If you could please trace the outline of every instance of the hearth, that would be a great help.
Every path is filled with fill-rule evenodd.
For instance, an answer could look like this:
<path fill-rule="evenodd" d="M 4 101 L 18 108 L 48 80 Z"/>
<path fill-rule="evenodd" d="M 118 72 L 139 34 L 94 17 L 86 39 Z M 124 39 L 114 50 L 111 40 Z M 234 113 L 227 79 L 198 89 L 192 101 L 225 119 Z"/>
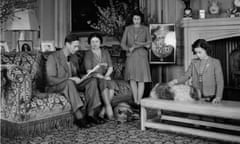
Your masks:
<path fill-rule="evenodd" d="M 236 18 L 220 18 L 189 20 L 182 20 L 182 26 L 184 29 L 184 66 L 185 70 L 186 70 L 192 59 L 194 57 L 192 51 L 191 46 L 194 41 L 200 38 L 206 39 L 212 46 L 212 49 L 210 55 L 217 58 L 221 60 L 221 62 L 223 69 L 225 85 L 224 94 L 224 99 L 240 100 L 239 93 L 240 93 L 240 63 L 233 62 L 233 55 L 238 55 L 238 51 L 240 48 L 240 17 Z M 238 69 L 239 71 L 234 73 L 234 69 Z"/>

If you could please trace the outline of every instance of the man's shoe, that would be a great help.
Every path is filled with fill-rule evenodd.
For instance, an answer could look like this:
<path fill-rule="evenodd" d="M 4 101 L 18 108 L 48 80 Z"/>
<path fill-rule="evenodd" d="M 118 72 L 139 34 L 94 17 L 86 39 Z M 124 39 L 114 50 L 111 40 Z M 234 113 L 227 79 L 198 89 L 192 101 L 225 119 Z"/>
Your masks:
<path fill-rule="evenodd" d="M 86 119 L 89 123 L 98 124 L 102 124 L 100 120 L 98 118 L 91 116 L 87 116 Z"/>
<path fill-rule="evenodd" d="M 107 120 L 101 117 L 97 117 L 98 121 L 99 119 L 100 124 L 102 124 L 106 123 Z"/>
<path fill-rule="evenodd" d="M 75 124 L 80 128 L 90 128 L 92 125 L 86 122 L 86 120 L 82 118 L 83 119 L 76 119 L 74 120 L 74 124 Z"/>

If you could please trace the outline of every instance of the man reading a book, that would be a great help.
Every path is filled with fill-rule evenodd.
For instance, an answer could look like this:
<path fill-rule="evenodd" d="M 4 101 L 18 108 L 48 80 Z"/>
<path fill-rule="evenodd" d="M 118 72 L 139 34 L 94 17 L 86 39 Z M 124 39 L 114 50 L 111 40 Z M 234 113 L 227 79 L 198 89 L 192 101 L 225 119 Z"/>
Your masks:
<path fill-rule="evenodd" d="M 78 75 L 77 77 L 77 72 L 75 67 L 68 59 L 69 56 L 74 54 L 79 48 L 80 44 L 78 35 L 70 34 L 65 37 L 64 47 L 61 50 L 57 51 L 50 55 L 48 57 L 46 65 L 47 80 L 48 84 L 47 89 L 48 92 L 57 92 L 63 94 L 69 101 L 72 107 L 75 119 L 75 123 L 78 127 L 83 128 L 89 128 L 93 124 L 99 124 L 105 122 L 101 119 L 95 117 L 95 111 L 101 104 L 97 82 L 96 78 L 87 78 L 81 79 Z M 85 90 L 85 101 L 82 100 L 79 93 L 80 90 Z"/>

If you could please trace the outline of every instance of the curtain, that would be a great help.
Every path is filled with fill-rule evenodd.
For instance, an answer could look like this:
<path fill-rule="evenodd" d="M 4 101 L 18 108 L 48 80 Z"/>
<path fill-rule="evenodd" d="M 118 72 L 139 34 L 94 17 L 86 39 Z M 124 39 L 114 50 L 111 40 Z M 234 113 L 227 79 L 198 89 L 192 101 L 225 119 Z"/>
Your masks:
<path fill-rule="evenodd" d="M 144 13 L 145 19 L 145 21 L 148 21 L 150 23 L 161 23 L 162 21 L 162 15 L 163 11 L 162 10 L 163 0 L 139 0 L 140 8 Z"/>
<path fill-rule="evenodd" d="M 54 15 L 54 38 L 55 46 L 59 48 L 62 48 L 64 44 L 64 40 L 66 35 L 70 32 L 70 20 L 71 22 L 70 10 L 71 2 L 68 0 L 55 0 L 54 3 L 54 10 L 55 8 Z"/>

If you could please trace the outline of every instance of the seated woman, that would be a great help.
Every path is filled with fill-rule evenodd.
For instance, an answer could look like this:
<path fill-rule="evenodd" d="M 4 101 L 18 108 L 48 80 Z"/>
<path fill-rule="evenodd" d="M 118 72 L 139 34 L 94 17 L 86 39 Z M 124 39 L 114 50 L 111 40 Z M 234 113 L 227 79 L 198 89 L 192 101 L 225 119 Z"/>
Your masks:
<path fill-rule="evenodd" d="M 110 76 L 113 71 L 113 68 L 111 59 L 109 54 L 107 50 L 101 49 L 100 47 L 103 41 L 102 36 L 96 33 L 92 33 L 88 38 L 88 44 L 90 45 L 91 49 L 85 55 L 84 61 L 85 67 L 88 73 L 94 66 L 98 65 L 98 64 L 102 66 L 95 72 L 94 72 L 93 76 L 97 78 L 102 97 L 102 102 L 103 100 L 104 105 L 99 115 L 99 117 L 104 118 L 105 114 L 106 114 L 108 119 L 113 119 L 113 110 L 111 105 L 111 101 L 113 97 L 114 93 L 114 89 L 118 89 L 118 88 L 115 82 L 111 80 Z"/>

